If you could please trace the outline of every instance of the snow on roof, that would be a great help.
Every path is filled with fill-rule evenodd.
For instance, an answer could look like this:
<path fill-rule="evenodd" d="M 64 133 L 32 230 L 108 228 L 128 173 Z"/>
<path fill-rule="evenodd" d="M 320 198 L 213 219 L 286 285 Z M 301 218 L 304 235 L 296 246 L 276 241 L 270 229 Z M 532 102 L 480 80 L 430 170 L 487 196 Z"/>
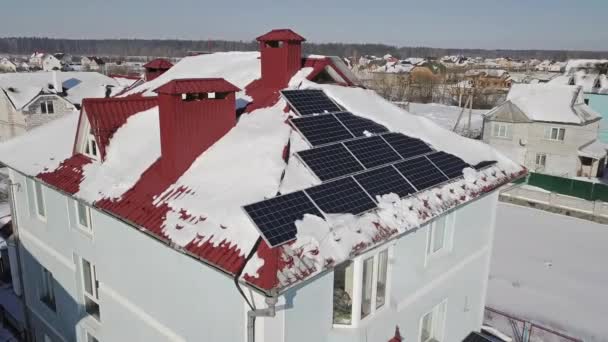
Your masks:
<path fill-rule="evenodd" d="M 570 123 L 579 124 L 600 118 L 602 117 L 585 105 L 582 96 L 580 87 L 574 86 L 547 84 L 514 84 L 511 88 L 506 100 L 514 104 L 532 120 L 537 121 Z M 586 114 L 582 115 L 575 107 L 577 106 L 583 108 Z"/>
<path fill-rule="evenodd" d="M 565 68 L 565 73 L 568 74 L 579 69 L 584 68 L 595 68 L 597 65 L 602 64 L 608 64 L 608 59 L 571 59 L 573 60 L 568 60 L 568 61 Z"/>
<path fill-rule="evenodd" d="M 598 140 L 595 140 L 591 142 L 584 145 L 579 148 L 578 153 L 581 156 L 587 157 L 595 159 L 600 159 L 606 156 L 608 146 L 604 143 L 603 143 Z"/>
<path fill-rule="evenodd" d="M 51 89 L 49 85 L 54 85 L 53 72 L 34 72 L 32 73 L 12 73 L 0 74 L 0 87 L 4 90 L 11 100 L 16 109 L 20 109 L 27 104 L 42 91 L 48 93 L 56 93 L 55 89 Z M 73 104 L 80 104 L 83 98 L 94 97 L 105 97 L 105 92 L 106 86 L 113 86 L 113 95 L 122 89 L 116 80 L 96 72 L 56 72 L 57 80 L 57 84 L 62 84 L 64 80 L 75 79 L 81 81 L 79 84 L 68 90 L 66 98 Z"/>
<path fill-rule="evenodd" d="M 279 100 L 276 104 L 241 115 L 235 127 L 197 158 L 189 168 L 176 181 L 154 193 L 150 204 L 146 194 L 137 194 L 138 185 L 160 157 L 158 119 L 158 107 L 134 114 L 116 131 L 110 141 L 104 163 L 94 162 L 83 165 L 75 196 L 121 216 L 130 209 L 142 213 L 142 205 L 149 205 L 144 210 L 158 217 L 161 226 L 156 228 L 147 220 L 138 223 L 140 229 L 145 229 L 228 272 L 235 272 L 260 235 L 242 208 L 245 205 L 316 184 L 319 180 L 293 156 L 285 165 L 283 154 L 289 141 L 290 153 L 308 148 L 301 136 L 286 123 L 285 101 Z M 491 190 L 523 172 L 523 168 L 482 142 L 468 139 L 441 128 L 428 119 L 411 114 L 386 101 L 371 90 L 333 85 L 321 85 L 305 80 L 313 68 L 305 68 L 296 74 L 290 83 L 292 87 L 322 89 L 338 103 L 355 114 L 375 121 L 394 131 L 424 140 L 437 150 L 455 154 L 471 165 L 486 161 L 497 161 L 496 165 L 480 171 L 469 168 L 463 170 L 463 178 L 403 199 L 389 193 L 381 198 L 378 210 L 358 217 L 349 214 L 331 215 L 325 219 L 307 215 L 298 224 L 297 241 L 270 250 L 262 243 L 241 277 L 259 288 L 286 288 L 423 223 L 445 211 Z M 0 146 L 0 159 L 13 168 L 33 176 L 56 169 L 61 161 L 72 156 L 73 136 L 64 132 L 76 132 L 77 115 L 69 115 Z M 135 93 L 150 91 L 172 79 L 183 77 L 212 77 L 225 76 L 228 81 L 242 88 L 259 76 L 258 53 L 226 53 L 185 58 L 162 76 L 137 88 Z M 115 200 L 134 195 L 140 203 L 133 207 Z M 145 181 L 157 181 L 148 175 Z M 278 262 L 290 258 L 292 263 Z"/>
<path fill-rule="evenodd" d="M 182 59 L 170 69 L 161 75 L 151 81 L 141 84 L 119 96 L 126 96 L 141 93 L 145 96 L 156 96 L 153 90 L 174 79 L 185 78 L 222 78 L 244 90 L 247 85 L 261 76 L 260 69 L 259 52 L 227 52 L 223 53 L 218 53 L 185 57 Z M 245 95 L 242 93 L 236 97 L 242 97 Z"/>

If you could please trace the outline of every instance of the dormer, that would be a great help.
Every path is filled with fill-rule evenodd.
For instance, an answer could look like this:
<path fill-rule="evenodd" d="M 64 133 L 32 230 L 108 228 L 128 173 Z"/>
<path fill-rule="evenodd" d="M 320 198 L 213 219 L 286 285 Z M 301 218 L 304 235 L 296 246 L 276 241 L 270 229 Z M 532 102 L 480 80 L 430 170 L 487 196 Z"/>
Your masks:
<path fill-rule="evenodd" d="M 161 146 L 161 166 L 163 174 L 170 178 L 176 178 L 188 169 L 194 160 L 208 148 L 225 135 L 236 123 L 236 110 L 235 93 L 241 89 L 221 78 L 200 78 L 198 79 L 181 79 L 173 80 L 154 90 L 158 93 Z"/>
<path fill-rule="evenodd" d="M 302 53 L 301 44 L 306 39 L 289 29 L 276 29 L 256 38 L 260 45 L 262 82 L 266 88 L 280 89 L 285 88 L 293 75 L 300 70 Z"/>
<path fill-rule="evenodd" d="M 174 65 L 169 61 L 165 59 L 159 58 L 151 61 L 147 63 L 143 66 L 145 70 L 145 80 L 150 81 L 156 78 L 161 75 L 172 67 Z"/>

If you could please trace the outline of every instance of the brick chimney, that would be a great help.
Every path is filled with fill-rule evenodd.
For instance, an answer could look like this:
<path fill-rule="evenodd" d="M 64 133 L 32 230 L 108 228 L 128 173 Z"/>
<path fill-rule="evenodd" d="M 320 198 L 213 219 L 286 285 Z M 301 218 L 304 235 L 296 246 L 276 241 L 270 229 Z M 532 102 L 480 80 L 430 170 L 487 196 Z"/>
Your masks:
<path fill-rule="evenodd" d="M 159 58 L 151 61 L 147 63 L 143 66 L 145 70 L 145 80 L 150 81 L 156 78 L 161 75 L 172 67 L 174 65 L 169 61 L 165 59 Z"/>
<path fill-rule="evenodd" d="M 156 89 L 158 96 L 161 145 L 161 167 L 164 175 L 171 178 L 177 178 L 190 167 L 193 161 L 203 152 L 226 134 L 236 123 L 236 114 L 235 93 L 241 89 L 221 78 L 201 78 L 199 79 L 180 79 L 171 81 Z"/>
<path fill-rule="evenodd" d="M 301 59 L 302 58 L 301 45 L 305 39 L 290 29 L 275 29 L 255 39 L 260 43 L 262 81 L 265 88 L 281 89 L 285 88 L 293 75 L 300 70 L 302 64 Z"/>

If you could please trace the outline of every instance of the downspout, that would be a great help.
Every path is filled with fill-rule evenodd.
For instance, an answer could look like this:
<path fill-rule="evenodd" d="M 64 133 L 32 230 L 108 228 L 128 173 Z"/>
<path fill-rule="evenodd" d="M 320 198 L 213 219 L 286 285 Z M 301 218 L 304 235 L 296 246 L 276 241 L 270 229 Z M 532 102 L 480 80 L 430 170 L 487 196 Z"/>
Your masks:
<path fill-rule="evenodd" d="M 17 271 L 21 288 L 21 302 L 25 320 L 24 335 L 26 341 L 31 341 L 32 337 L 30 333 L 31 324 L 29 312 L 26 301 L 27 294 L 26 296 L 25 284 L 23 280 L 22 270 L 24 269 L 21 259 L 21 255 L 20 251 L 21 245 L 19 237 L 18 220 L 15 203 L 15 197 L 13 187 L 19 188 L 21 185 L 10 180 L 8 188 L 9 190 L 9 205 L 12 216 L 11 218 L 12 222 L 13 236 L 11 243 L 15 243 L 15 252 L 19 269 Z"/>
<path fill-rule="evenodd" d="M 262 241 L 262 237 L 260 235 L 244 261 L 243 265 L 235 275 L 234 280 L 235 286 L 250 308 L 250 309 L 247 313 L 247 342 L 255 342 L 255 322 L 257 317 L 275 317 L 276 313 L 276 305 L 278 301 L 278 297 L 275 290 L 272 290 L 270 296 L 266 296 L 265 301 L 268 308 L 260 309 L 256 309 L 252 302 L 249 301 L 242 289 L 238 281 L 244 270 L 247 264 L 257 251 L 259 245 Z"/>

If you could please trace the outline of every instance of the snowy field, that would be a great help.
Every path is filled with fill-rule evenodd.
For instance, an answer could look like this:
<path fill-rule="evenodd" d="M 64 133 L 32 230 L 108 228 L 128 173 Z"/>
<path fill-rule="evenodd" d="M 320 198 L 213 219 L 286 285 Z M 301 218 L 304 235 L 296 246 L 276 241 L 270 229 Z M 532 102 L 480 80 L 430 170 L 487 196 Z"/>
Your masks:
<path fill-rule="evenodd" d="M 416 115 L 423 116 L 433 121 L 445 129 L 452 130 L 462 109 L 457 106 L 453 106 L 431 103 L 427 104 L 417 103 L 409 103 L 409 112 Z M 489 110 L 477 110 L 472 110 L 471 128 L 476 131 L 481 131 L 483 120 L 482 114 L 485 114 Z M 468 115 L 463 115 L 459 127 L 461 127 L 468 119 Z M 468 114 L 468 110 L 466 110 L 464 114 Z"/>
<path fill-rule="evenodd" d="M 565 333 L 571 336 L 582 338 L 587 342 L 596 341 L 608 341 L 608 268 L 606 264 L 608 257 L 608 226 L 592 222 L 500 202 L 497 213 L 497 222 L 488 292 L 487 305 L 518 317 Z"/>

